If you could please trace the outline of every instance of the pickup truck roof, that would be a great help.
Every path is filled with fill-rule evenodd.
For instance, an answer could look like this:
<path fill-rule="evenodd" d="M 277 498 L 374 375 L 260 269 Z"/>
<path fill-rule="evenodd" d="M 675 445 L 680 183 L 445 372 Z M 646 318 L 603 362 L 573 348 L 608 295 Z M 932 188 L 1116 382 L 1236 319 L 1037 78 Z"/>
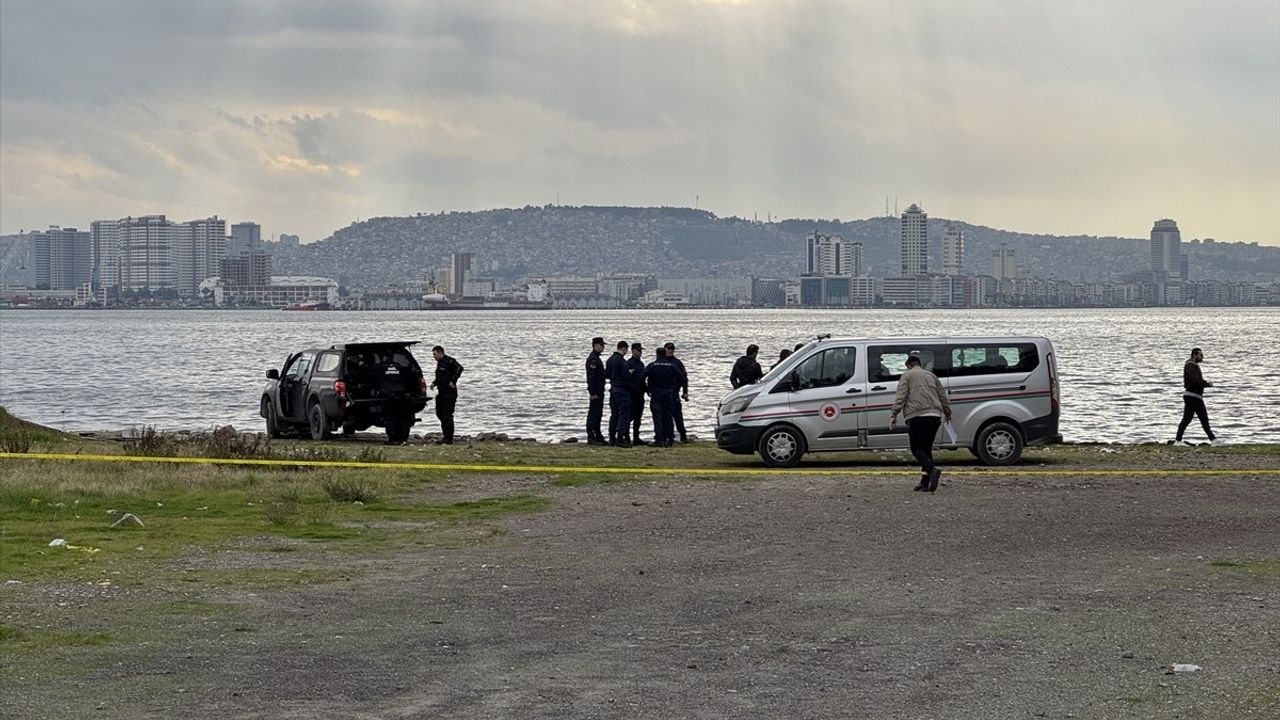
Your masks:
<path fill-rule="evenodd" d="M 419 344 L 419 341 L 385 341 L 383 342 L 335 344 L 328 349 L 339 350 L 352 350 L 357 351 L 393 347 L 397 348 L 406 347 Z"/>

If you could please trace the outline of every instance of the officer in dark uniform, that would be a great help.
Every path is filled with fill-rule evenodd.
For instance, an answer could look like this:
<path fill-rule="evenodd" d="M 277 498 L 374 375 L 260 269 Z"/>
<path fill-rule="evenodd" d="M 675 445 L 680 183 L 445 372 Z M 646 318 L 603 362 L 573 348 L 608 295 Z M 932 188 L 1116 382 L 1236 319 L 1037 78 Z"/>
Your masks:
<path fill-rule="evenodd" d="M 644 375 L 645 365 L 642 360 L 643 346 L 638 342 L 631 345 L 631 356 L 626 360 L 632 371 L 630 380 L 631 394 L 631 444 L 636 445 L 643 445 L 648 444 L 640 438 L 640 427 L 643 415 L 645 393 L 644 382 Z"/>
<path fill-rule="evenodd" d="M 592 350 L 586 361 L 586 376 L 587 386 L 590 398 L 586 425 L 587 435 L 587 443 L 591 445 L 605 445 L 606 441 L 601 431 L 601 425 L 606 377 L 603 364 L 600 355 L 604 348 L 604 339 L 596 336 L 592 341 Z"/>
<path fill-rule="evenodd" d="M 671 411 L 681 380 L 675 365 L 666 356 L 664 347 L 656 350 L 656 359 L 645 368 L 645 378 L 646 388 L 651 398 L 650 408 L 654 420 L 655 432 L 654 446 L 669 447 L 674 443 L 674 431 Z"/>
<path fill-rule="evenodd" d="M 672 407 L 672 412 L 675 428 L 679 435 L 681 443 L 689 443 L 688 436 L 684 422 L 681 399 L 688 401 L 688 374 L 681 360 L 676 357 L 676 345 L 672 342 L 667 342 L 664 346 L 667 358 L 675 365 L 680 377 L 680 385 Z"/>
<path fill-rule="evenodd" d="M 458 396 L 457 383 L 464 369 L 457 360 L 445 354 L 443 346 L 436 345 L 431 352 L 437 363 L 435 374 L 431 387 L 437 390 L 436 401 L 436 414 L 441 424 L 442 436 L 442 444 L 452 444 L 454 435 L 454 412 Z"/>
<path fill-rule="evenodd" d="M 620 447 L 630 447 L 628 428 L 630 423 L 631 415 L 630 403 L 631 397 L 630 383 L 631 367 L 627 362 L 625 355 L 629 348 L 629 342 L 620 341 L 605 366 L 605 372 L 610 384 L 610 394 L 609 444 Z"/>

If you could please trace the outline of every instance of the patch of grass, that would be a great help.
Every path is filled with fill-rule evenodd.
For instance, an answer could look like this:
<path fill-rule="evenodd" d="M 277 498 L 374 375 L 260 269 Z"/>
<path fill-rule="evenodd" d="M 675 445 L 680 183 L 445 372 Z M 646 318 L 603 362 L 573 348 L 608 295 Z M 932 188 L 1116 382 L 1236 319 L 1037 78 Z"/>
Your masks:
<path fill-rule="evenodd" d="M 19 628 L 7 625 L 0 625 L 0 647 L 21 650 L 41 650 L 57 648 L 99 646 L 107 644 L 111 640 L 107 634 L 99 632 L 58 631 L 32 628 Z"/>
<path fill-rule="evenodd" d="M 372 503 L 378 499 L 379 495 L 376 484 L 363 476 L 353 477 L 345 477 L 339 476 L 325 478 L 320 482 L 321 487 L 329 498 L 336 502 L 347 503 L 360 502 L 366 504 Z"/>
<path fill-rule="evenodd" d="M 1252 575 L 1269 576 L 1280 576 L 1280 558 L 1268 558 L 1256 560 L 1219 560 L 1208 563 L 1211 567 L 1222 568 L 1235 572 Z"/>

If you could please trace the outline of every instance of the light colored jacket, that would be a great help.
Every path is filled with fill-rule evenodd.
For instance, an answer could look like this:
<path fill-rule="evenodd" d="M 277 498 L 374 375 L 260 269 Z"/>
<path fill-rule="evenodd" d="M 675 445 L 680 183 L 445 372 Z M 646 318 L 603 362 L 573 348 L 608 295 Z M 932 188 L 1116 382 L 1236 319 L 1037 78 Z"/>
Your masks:
<path fill-rule="evenodd" d="M 899 377 L 895 400 L 891 411 L 894 416 L 900 416 L 905 420 L 928 413 L 938 414 L 947 417 L 951 417 L 951 407 L 942 383 L 932 372 L 917 366 L 908 369 Z"/>

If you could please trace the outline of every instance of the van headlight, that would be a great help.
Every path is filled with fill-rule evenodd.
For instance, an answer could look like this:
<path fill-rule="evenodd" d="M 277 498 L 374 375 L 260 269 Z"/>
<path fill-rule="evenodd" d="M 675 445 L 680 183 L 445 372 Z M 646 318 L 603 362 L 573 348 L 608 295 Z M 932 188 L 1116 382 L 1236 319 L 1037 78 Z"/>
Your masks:
<path fill-rule="evenodd" d="M 758 392 L 732 400 L 721 408 L 721 415 L 732 415 L 740 413 L 744 411 L 758 394 Z"/>

